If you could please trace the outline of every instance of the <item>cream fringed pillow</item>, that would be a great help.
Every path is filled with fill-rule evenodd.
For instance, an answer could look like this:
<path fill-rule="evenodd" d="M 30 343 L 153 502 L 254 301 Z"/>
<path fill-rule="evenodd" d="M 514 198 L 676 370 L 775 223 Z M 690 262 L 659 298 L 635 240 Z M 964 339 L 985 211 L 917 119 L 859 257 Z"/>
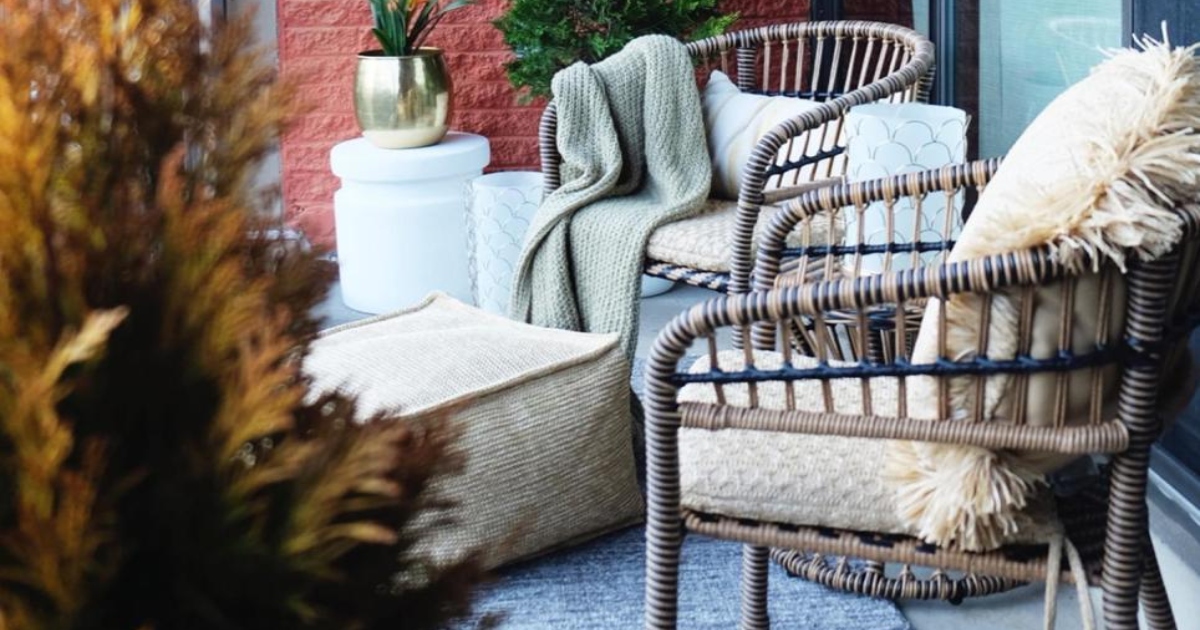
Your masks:
<path fill-rule="evenodd" d="M 712 196 L 736 201 L 742 185 L 742 170 L 758 142 L 770 129 L 786 120 L 818 107 L 821 103 L 794 97 L 778 96 L 774 97 L 744 93 L 721 71 L 713 71 L 704 90 L 702 103 L 710 156 L 713 164 Z M 799 140 L 784 148 L 795 159 L 802 155 L 804 142 Z M 833 138 L 825 138 L 825 144 L 833 143 Z M 815 144 L 808 149 L 811 154 L 817 148 Z M 819 134 L 812 142 L 820 142 Z"/>
<path fill-rule="evenodd" d="M 966 260 L 1049 244 L 1069 267 L 1082 265 L 1085 251 L 1123 268 L 1127 251 L 1146 257 L 1161 256 L 1181 234 L 1181 222 L 1171 208 L 1200 200 L 1200 67 L 1192 49 L 1175 49 L 1149 41 L 1141 50 L 1121 50 L 1052 102 L 1022 135 L 983 194 L 950 255 L 950 261 Z M 928 541 L 980 551 L 998 546 L 1045 475 L 1065 463 L 1070 457 L 1026 452 L 995 452 L 973 447 L 895 441 L 887 454 L 884 474 L 897 496 L 899 516 Z M 1101 313 L 1099 275 L 1092 275 L 1079 285 L 1073 315 L 1077 353 L 1089 350 L 1101 318 L 1108 318 L 1111 342 L 1121 333 L 1125 309 L 1123 280 L 1112 273 L 1116 285 L 1108 312 Z M 973 355 L 977 347 L 982 299 L 960 294 L 947 302 L 947 356 L 955 360 Z M 989 319 L 987 355 L 994 359 L 1014 359 L 1018 337 L 1019 302 L 1016 291 L 995 293 Z M 1057 348 L 1062 300 L 1060 283 L 1038 289 L 1031 354 L 1038 358 L 1051 357 Z M 984 417 L 1005 422 L 1019 393 L 1012 387 L 1014 379 L 1001 375 L 990 377 L 984 390 Z M 1053 414 L 1054 376 L 1032 378 L 1026 395 L 1029 425 L 1048 425 Z M 911 416 L 929 420 L 937 415 L 937 391 L 931 378 L 912 379 L 908 404 Z M 938 353 L 937 303 L 930 303 L 914 348 L 914 363 L 934 362 Z M 1078 425 L 1087 422 L 1090 371 L 1072 372 L 1067 418 Z M 975 387 L 966 379 L 949 387 L 951 417 L 974 410 Z M 1103 375 L 1109 419 L 1117 373 L 1112 369 Z"/>

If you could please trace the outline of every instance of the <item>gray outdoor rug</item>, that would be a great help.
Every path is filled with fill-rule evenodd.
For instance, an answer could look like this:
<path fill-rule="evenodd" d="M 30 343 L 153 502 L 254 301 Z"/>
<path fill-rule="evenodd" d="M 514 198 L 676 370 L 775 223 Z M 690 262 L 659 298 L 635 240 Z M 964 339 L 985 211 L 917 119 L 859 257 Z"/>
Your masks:
<path fill-rule="evenodd" d="M 476 614 L 501 613 L 505 615 L 500 627 L 518 630 L 636 629 L 642 627 L 645 543 L 641 526 L 610 534 L 579 547 L 501 570 L 495 581 L 482 587 L 476 599 Z M 838 592 L 789 576 L 773 564 L 769 576 L 770 614 L 773 628 L 824 630 L 907 630 L 911 626 L 891 602 Z M 679 629 L 731 629 L 737 626 L 739 599 L 740 544 L 689 535 L 685 540 L 681 573 Z"/>

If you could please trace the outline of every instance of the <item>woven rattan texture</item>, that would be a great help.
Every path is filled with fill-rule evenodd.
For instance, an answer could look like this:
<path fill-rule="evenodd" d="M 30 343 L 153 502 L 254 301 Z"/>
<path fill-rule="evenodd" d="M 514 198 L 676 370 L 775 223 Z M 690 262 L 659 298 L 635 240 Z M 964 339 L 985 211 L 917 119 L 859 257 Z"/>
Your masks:
<path fill-rule="evenodd" d="M 647 472 L 650 482 L 648 529 L 647 628 L 675 628 L 675 574 L 680 536 L 688 531 L 745 542 L 744 627 L 761 627 L 763 549 L 777 548 L 771 555 L 797 574 L 834 587 L 880 596 L 956 599 L 1006 590 L 1019 582 L 1046 579 L 1047 551 L 1044 546 L 1008 545 L 981 554 L 939 547 L 908 536 L 774 522 L 684 509 L 679 434 L 684 426 L 711 431 L 765 431 L 938 442 L 1002 449 L 1029 449 L 1071 453 L 1112 453 L 1104 486 L 1058 508 L 1067 535 L 1083 555 L 1089 579 L 1104 587 L 1106 627 L 1136 628 L 1139 599 L 1153 628 L 1172 628 L 1171 612 L 1148 538 L 1144 499 L 1150 444 L 1161 432 L 1160 398 L 1174 386 L 1172 374 L 1162 374 L 1169 353 L 1198 323 L 1200 206 L 1185 206 L 1175 209 L 1183 232 L 1171 253 L 1149 261 L 1132 256 L 1126 272 L 1125 322 L 1117 343 L 1046 359 L 946 361 L 924 366 L 907 362 L 915 330 L 912 309 L 954 295 L 1027 290 L 1056 283 L 1068 287 L 1091 272 L 1090 260 L 1069 271 L 1048 246 L 965 261 L 857 277 L 842 263 L 864 255 L 890 256 L 949 251 L 953 242 L 903 243 L 871 252 L 863 248 L 788 248 L 785 239 L 799 221 L 812 214 L 931 194 L 959 194 L 986 184 L 999 162 L 987 161 L 883 180 L 833 186 L 807 194 L 775 217 L 762 240 L 755 270 L 756 292 L 708 301 L 679 316 L 661 332 L 647 365 Z M 928 378 L 947 384 L 1000 372 L 1016 375 L 1106 367 L 1120 370 L 1115 405 L 1081 426 L 971 422 L 977 413 L 940 421 L 903 420 L 860 406 L 872 397 L 872 382 L 881 377 Z M 776 370 L 759 363 L 754 346 L 741 349 L 741 361 L 723 365 L 715 334 L 726 327 L 740 332 L 758 348 L 779 350 L 786 365 Z M 780 282 L 782 273 L 834 254 L 826 281 Z M 849 377 L 863 389 L 859 409 L 839 409 L 847 394 L 834 395 L 831 382 Z M 677 371 L 676 362 L 685 354 L 707 353 L 715 366 L 701 374 Z M 799 383 L 820 388 L 828 406 L 814 413 L 800 409 Z M 702 382 L 714 390 L 714 403 L 680 402 L 680 390 Z M 908 565 L 920 565 L 962 572 L 917 579 Z M 771 388 L 784 387 L 784 409 L 766 409 Z M 815 368 L 800 360 L 801 351 L 823 359 Z M 846 556 L 871 559 L 864 567 L 839 561 Z M 836 363 L 835 346 L 853 367 Z"/>
<path fill-rule="evenodd" d="M 646 255 L 649 260 L 702 271 L 728 274 L 732 255 L 732 245 L 729 238 L 736 221 L 737 202 L 709 199 L 700 215 L 662 225 L 652 233 L 646 247 Z M 842 240 L 844 229 L 840 217 L 830 226 L 830 215 L 819 215 L 813 219 L 813 225 L 795 228 L 787 241 L 790 247 L 831 244 Z M 756 230 L 755 245 L 771 219 L 780 209 L 776 206 L 765 206 L 761 211 Z"/>

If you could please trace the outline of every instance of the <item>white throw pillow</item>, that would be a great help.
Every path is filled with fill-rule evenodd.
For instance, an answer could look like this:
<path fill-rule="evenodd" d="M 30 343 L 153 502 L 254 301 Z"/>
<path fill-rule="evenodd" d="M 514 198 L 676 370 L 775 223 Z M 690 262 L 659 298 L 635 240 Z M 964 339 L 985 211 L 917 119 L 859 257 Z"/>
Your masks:
<path fill-rule="evenodd" d="M 713 166 L 712 196 L 736 201 L 742 185 L 742 171 L 757 144 L 772 128 L 786 120 L 818 107 L 821 103 L 794 97 L 779 96 L 775 97 L 744 93 L 721 71 L 713 71 L 703 93 L 703 108 L 709 151 Z M 784 147 L 793 160 L 803 156 L 804 144 L 802 137 Z M 815 152 L 820 136 L 819 130 L 809 149 L 810 154 Z M 825 145 L 832 146 L 836 138 L 825 138 Z M 768 188 L 779 187 L 773 180 Z M 790 179 L 785 179 L 785 184 L 791 184 Z"/>

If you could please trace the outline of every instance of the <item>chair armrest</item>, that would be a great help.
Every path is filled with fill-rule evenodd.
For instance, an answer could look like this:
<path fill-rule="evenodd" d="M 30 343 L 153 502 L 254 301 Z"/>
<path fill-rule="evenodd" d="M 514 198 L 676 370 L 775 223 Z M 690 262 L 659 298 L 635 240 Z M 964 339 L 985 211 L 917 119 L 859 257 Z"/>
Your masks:
<path fill-rule="evenodd" d="M 681 426 L 711 430 L 734 429 L 783 432 L 876 439 L 903 440 L 968 445 L 991 449 L 1024 450 L 1076 454 L 1121 452 L 1129 446 L 1129 433 L 1124 424 L 1116 420 L 1097 425 L 1056 427 L 1030 426 L 1005 423 L 961 423 L 950 421 L 937 422 L 897 417 L 764 409 L 685 402 L 680 404 Z"/>
<path fill-rule="evenodd" d="M 1053 248 L 1049 245 L 1018 252 L 852 278 L 842 278 L 716 298 L 697 304 L 675 317 L 659 334 L 651 351 L 650 372 L 670 379 L 676 362 L 695 340 L 712 336 L 720 328 L 747 328 L 756 324 L 774 324 L 799 317 L 819 317 L 847 311 L 861 312 L 868 308 L 935 298 L 944 300 L 952 295 L 964 293 L 987 293 L 1009 287 L 1045 284 L 1068 276 L 1068 269 L 1058 260 Z M 1091 260 L 1084 260 L 1077 268 L 1090 268 Z M 667 370 L 655 372 L 656 367 Z"/>
<path fill-rule="evenodd" d="M 783 265 L 783 259 L 788 253 L 786 238 L 799 224 L 819 213 L 837 213 L 848 207 L 865 207 L 875 202 L 889 202 L 880 211 L 887 213 L 894 212 L 894 203 L 903 198 L 916 198 L 933 192 L 956 193 L 966 189 L 984 187 L 999 167 L 1001 159 L 990 159 L 886 178 L 859 182 L 838 184 L 811 191 L 792 201 L 773 217 L 762 237 L 754 267 L 753 284 L 754 290 L 765 291 L 774 287 Z M 860 253 L 865 251 L 862 244 L 857 243 L 831 253 Z M 914 243 L 894 238 L 894 232 L 885 244 L 890 247 L 909 245 Z M 891 225 L 885 216 L 883 224 Z"/>
<path fill-rule="evenodd" d="M 1017 252 L 852 278 L 842 278 L 712 299 L 696 305 L 674 318 L 659 336 L 654 350 L 673 357 L 667 350 L 712 334 L 719 328 L 749 326 L 756 323 L 774 323 L 802 316 L 823 316 L 830 313 L 932 298 L 944 299 L 960 293 L 986 293 L 1009 287 L 1044 284 L 1068 276 L 1068 270 L 1058 259 L 1053 246 L 1048 245 Z M 1085 258 L 1075 266 L 1079 269 L 1091 269 L 1091 254 L 1085 254 Z"/>

